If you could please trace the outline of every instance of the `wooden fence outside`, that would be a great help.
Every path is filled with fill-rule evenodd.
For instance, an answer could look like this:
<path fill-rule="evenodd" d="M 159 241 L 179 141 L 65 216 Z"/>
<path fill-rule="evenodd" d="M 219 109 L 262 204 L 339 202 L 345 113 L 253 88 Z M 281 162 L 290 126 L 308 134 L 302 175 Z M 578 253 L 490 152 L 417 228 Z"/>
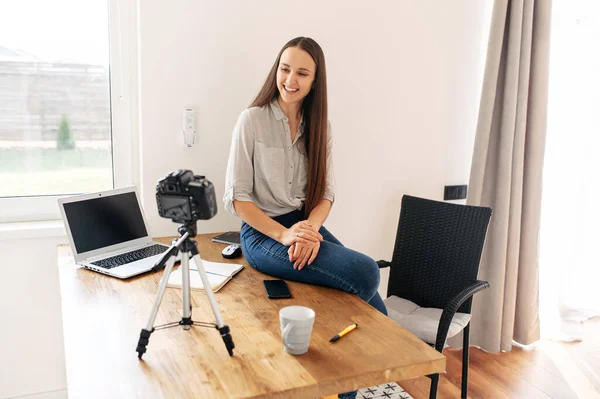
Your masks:
<path fill-rule="evenodd" d="M 102 66 L 81 64 L 34 62 L 0 61 L 0 140 L 14 141 L 19 140 L 29 141 L 56 140 L 59 126 L 63 117 L 66 117 L 76 140 L 110 140 L 110 99 L 108 70 Z"/>

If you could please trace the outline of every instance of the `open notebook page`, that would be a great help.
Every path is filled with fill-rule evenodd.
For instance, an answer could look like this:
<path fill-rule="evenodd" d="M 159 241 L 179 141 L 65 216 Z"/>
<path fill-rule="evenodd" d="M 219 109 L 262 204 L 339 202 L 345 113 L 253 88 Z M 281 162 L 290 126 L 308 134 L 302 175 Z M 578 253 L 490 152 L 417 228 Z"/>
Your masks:
<path fill-rule="evenodd" d="M 240 264 L 235 264 L 212 262 L 203 260 L 205 271 L 213 292 L 217 292 L 221 288 L 237 273 L 245 267 Z M 204 290 L 204 286 L 196 265 L 193 259 L 190 259 L 190 290 Z M 182 283 L 182 267 L 180 266 L 170 274 L 167 287 L 180 288 Z"/>

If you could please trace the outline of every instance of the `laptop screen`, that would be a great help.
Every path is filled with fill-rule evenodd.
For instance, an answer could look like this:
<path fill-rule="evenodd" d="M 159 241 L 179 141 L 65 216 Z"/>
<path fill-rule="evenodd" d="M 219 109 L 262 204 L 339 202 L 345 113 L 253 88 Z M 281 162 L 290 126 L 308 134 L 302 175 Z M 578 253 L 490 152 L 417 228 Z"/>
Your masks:
<path fill-rule="evenodd" d="M 87 252 L 141 238 L 148 235 L 138 202 L 134 191 L 121 194 L 68 203 L 64 203 L 64 210 L 77 253 Z"/>

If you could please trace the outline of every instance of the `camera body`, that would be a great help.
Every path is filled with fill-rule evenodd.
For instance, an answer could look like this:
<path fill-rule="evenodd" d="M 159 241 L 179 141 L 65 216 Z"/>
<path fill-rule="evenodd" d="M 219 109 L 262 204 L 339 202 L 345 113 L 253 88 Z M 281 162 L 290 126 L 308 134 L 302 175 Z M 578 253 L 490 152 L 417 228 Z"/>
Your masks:
<path fill-rule="evenodd" d="M 181 224 L 195 222 L 200 219 L 207 220 L 215 216 L 217 212 L 217 206 L 213 184 L 203 176 L 194 175 L 191 170 L 177 170 L 169 174 L 163 179 L 158 181 L 156 188 L 156 196 L 158 212 L 161 217 L 170 219 L 174 222 Z"/>

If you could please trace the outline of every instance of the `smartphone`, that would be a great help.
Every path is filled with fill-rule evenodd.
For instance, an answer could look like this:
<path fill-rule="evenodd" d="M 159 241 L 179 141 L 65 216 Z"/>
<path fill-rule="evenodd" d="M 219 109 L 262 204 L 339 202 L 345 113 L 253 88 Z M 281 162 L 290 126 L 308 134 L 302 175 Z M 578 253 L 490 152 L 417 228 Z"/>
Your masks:
<path fill-rule="evenodd" d="M 283 280 L 265 280 L 263 281 L 266 291 L 267 295 L 270 299 L 287 298 L 291 298 L 291 294 L 288 287 L 287 283 Z"/>

